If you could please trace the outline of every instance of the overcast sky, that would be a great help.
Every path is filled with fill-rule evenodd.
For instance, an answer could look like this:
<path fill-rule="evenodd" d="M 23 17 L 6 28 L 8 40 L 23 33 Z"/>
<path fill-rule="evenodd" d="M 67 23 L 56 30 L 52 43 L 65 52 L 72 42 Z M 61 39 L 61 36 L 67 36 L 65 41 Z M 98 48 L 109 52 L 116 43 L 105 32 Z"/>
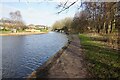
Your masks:
<path fill-rule="evenodd" d="M 9 13 L 12 12 L 16 12 L 14 11 L 19 10 L 21 12 L 23 19 L 26 24 L 38 24 L 50 26 L 57 20 L 64 19 L 62 18 L 69 17 L 73 17 L 76 11 L 77 11 L 76 6 L 71 7 L 70 9 L 58 15 L 59 14 L 55 14 L 60 10 L 56 9 L 56 7 L 59 2 L 29 2 L 31 3 L 23 2 L 3 2 L 5 3 L 0 3 L 0 18 L 4 17 L 9 18 L 10 18 Z"/>

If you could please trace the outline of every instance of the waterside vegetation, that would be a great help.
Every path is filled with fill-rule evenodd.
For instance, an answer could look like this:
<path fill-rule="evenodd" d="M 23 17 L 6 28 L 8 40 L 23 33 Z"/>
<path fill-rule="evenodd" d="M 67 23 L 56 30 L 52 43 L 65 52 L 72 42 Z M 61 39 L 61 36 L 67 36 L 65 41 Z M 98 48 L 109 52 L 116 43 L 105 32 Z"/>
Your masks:
<path fill-rule="evenodd" d="M 120 24 L 119 25 L 120 20 L 119 16 L 120 16 L 119 10 L 120 6 L 120 2 L 83 2 L 79 8 L 83 9 L 79 12 L 77 12 L 73 18 L 69 18 L 57 21 L 53 26 L 53 30 L 60 29 L 60 28 L 64 30 L 66 32 L 70 34 L 74 34 L 74 33 L 78 35 L 80 39 L 82 48 L 84 51 L 88 64 L 88 68 L 91 73 L 94 77 L 105 78 L 116 78 L 120 77 L 120 61 L 119 56 L 120 58 L 119 50 L 120 42 L 120 38 L 119 34 Z M 70 4 L 66 5 L 67 2 L 59 5 L 59 7 L 63 7 L 63 11 L 70 8 L 70 7 L 74 5 L 77 1 Z M 61 13 L 62 11 L 58 12 Z M 59 26 L 60 25 L 62 26 Z"/>

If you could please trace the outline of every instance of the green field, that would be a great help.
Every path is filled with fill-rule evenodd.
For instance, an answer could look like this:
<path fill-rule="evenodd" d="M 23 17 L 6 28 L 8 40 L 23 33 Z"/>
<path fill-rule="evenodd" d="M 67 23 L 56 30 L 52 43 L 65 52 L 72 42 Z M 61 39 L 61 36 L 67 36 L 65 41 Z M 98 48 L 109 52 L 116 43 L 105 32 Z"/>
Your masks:
<path fill-rule="evenodd" d="M 88 63 L 88 68 L 91 73 L 92 73 L 94 77 L 105 78 L 117 78 L 119 77 L 120 79 L 120 55 L 117 50 L 113 49 L 112 49 L 108 47 L 103 44 L 102 45 L 102 41 L 96 41 L 84 34 L 80 34 L 79 36 L 83 50 L 84 50 L 86 58 L 89 64 Z"/>

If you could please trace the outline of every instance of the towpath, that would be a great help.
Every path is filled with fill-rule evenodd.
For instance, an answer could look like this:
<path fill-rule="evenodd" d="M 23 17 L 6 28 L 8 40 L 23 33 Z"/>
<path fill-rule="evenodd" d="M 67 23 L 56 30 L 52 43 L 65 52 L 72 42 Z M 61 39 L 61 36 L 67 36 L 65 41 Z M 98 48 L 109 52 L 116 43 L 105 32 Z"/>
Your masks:
<path fill-rule="evenodd" d="M 80 40 L 77 35 L 72 35 L 72 40 L 68 47 L 67 48 L 55 62 L 53 66 L 48 70 L 47 69 L 47 74 L 44 76 L 42 77 L 49 78 L 88 78 L 89 76 L 89 72 L 87 70 L 84 57 L 84 53 L 82 51 L 80 44 Z"/>

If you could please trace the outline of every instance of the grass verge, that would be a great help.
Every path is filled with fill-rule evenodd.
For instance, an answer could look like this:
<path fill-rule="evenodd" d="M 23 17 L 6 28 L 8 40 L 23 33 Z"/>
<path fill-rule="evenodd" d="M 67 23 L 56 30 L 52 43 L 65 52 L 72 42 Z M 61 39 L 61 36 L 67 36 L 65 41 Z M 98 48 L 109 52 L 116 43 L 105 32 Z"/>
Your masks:
<path fill-rule="evenodd" d="M 79 36 L 81 43 L 82 47 L 84 50 L 86 58 L 87 59 L 89 63 L 88 66 L 89 66 L 88 68 L 92 75 L 93 73 L 94 77 L 105 78 L 117 78 L 119 77 L 120 79 L 120 55 L 117 50 L 109 48 L 101 42 L 99 40 L 99 42 L 94 40 L 85 34 L 79 34 Z"/>

